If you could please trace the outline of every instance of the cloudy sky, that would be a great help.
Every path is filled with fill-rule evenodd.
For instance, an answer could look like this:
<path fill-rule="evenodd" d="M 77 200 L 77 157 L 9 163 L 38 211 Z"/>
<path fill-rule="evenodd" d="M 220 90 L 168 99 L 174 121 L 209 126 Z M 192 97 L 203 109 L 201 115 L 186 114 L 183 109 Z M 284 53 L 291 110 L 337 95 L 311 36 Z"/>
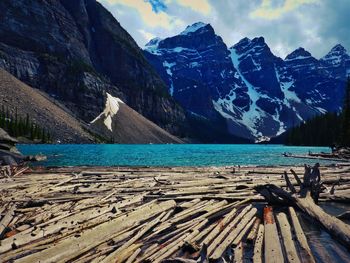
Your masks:
<path fill-rule="evenodd" d="M 187 25 L 200 21 L 211 24 L 215 30 L 217 34 L 221 36 L 229 47 L 233 45 L 244 37 L 254 38 L 262 35 L 274 53 L 284 58 L 288 54 L 299 47 L 303 47 L 312 53 L 317 58 L 323 57 L 334 45 L 340 43 L 350 51 L 350 0 L 98 0 L 114 15 L 121 24 L 133 37 L 141 47 L 155 36 L 163 38 L 175 35 L 184 30 Z"/>

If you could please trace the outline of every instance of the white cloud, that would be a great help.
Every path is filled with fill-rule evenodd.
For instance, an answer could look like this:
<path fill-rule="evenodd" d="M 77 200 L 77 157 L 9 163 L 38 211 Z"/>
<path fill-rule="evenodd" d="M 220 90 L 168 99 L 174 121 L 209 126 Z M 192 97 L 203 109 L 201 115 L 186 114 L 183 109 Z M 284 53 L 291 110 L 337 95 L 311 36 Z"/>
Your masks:
<path fill-rule="evenodd" d="M 208 15 L 211 11 L 211 6 L 208 2 L 207 0 L 175 0 L 178 4 L 184 7 L 188 7 L 192 9 L 193 11 L 201 13 L 205 15 Z"/>
<path fill-rule="evenodd" d="M 263 0 L 260 7 L 253 12 L 252 11 L 251 16 L 256 17 L 258 17 L 266 19 L 275 19 L 279 18 L 286 13 L 287 13 L 296 9 L 300 6 L 306 4 L 316 3 L 320 1 L 318 0 L 285 0 L 283 5 L 278 7 L 274 6 L 272 0 Z"/>
<path fill-rule="evenodd" d="M 180 19 L 172 16 L 164 12 L 165 11 L 154 12 L 150 3 L 146 2 L 143 0 L 104 0 L 111 5 L 115 4 L 129 7 L 135 9 L 143 20 L 144 24 L 150 27 L 159 27 L 167 29 L 171 29 L 175 26 L 184 23 Z"/>
<path fill-rule="evenodd" d="M 274 54 L 283 57 L 300 46 L 310 51 L 317 59 L 323 56 L 337 43 L 343 44 L 350 52 L 350 29 L 348 25 L 350 8 L 349 0 L 258 0 L 164 0 L 165 9 L 152 10 L 151 4 L 144 0 L 98 0 L 109 9 L 124 28 L 125 28 L 142 48 L 154 36 L 164 38 L 176 35 L 185 29 L 187 25 L 200 21 L 211 24 L 218 35 L 222 37 L 225 43 L 230 47 L 244 37 L 254 38 L 262 35 Z"/>
<path fill-rule="evenodd" d="M 148 41 L 156 37 L 155 35 L 142 29 L 139 29 L 138 32 L 141 33 L 145 40 Z"/>

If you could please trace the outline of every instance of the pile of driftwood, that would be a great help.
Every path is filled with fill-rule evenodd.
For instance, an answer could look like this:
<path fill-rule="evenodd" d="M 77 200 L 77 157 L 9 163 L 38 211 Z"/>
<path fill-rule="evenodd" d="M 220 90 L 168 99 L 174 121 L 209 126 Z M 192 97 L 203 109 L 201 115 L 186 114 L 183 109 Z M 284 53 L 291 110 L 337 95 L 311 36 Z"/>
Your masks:
<path fill-rule="evenodd" d="M 299 155 L 288 153 L 284 153 L 283 156 L 292 158 L 307 159 L 319 160 L 339 162 L 346 162 L 346 163 L 350 162 L 350 148 L 348 147 L 342 147 L 340 148 L 334 148 L 331 153 L 319 152 L 321 153 L 314 153 L 310 152 L 306 155 Z"/>
<path fill-rule="evenodd" d="M 257 262 L 315 262 L 314 256 L 297 215 L 295 207 L 312 218 L 332 234 L 343 232 L 340 241 L 349 246 L 349 225 L 334 217 L 327 215 L 311 199 L 300 196 L 301 189 L 306 189 L 304 167 L 293 167 L 291 171 L 285 172 L 286 167 L 254 167 L 158 168 L 154 167 L 134 168 L 90 168 L 76 168 L 29 169 L 23 170 L 11 177 L 0 176 L 0 262 L 202 262 L 217 261 L 242 262 L 247 259 Z M 320 167 L 321 181 L 317 198 L 319 202 L 329 201 L 350 202 L 350 166 L 343 167 Z M 334 230 L 334 221 L 338 227 Z"/>

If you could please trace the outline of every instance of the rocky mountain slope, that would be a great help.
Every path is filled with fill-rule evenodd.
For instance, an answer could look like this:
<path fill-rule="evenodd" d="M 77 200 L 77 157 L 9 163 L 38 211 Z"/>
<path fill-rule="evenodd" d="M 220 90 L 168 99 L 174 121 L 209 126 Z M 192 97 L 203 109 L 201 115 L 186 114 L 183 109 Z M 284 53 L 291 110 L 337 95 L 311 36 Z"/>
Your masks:
<path fill-rule="evenodd" d="M 17 79 L 4 70 L 0 69 L 0 104 L 10 111 L 11 115 L 15 116 L 16 109 L 19 116 L 25 119 L 27 114 L 30 116 L 31 121 L 42 126 L 51 133 L 54 141 L 58 140 L 65 143 L 90 143 L 94 141 L 94 137 L 90 134 L 82 127 L 83 123 L 80 122 L 61 105 L 57 101 L 55 103 L 51 100 L 43 93 L 30 87 Z"/>
<path fill-rule="evenodd" d="M 182 143 L 182 141 L 174 136 L 173 136 L 152 122 L 148 120 L 125 104 L 123 101 L 118 98 L 114 97 L 107 93 L 105 108 L 103 112 L 92 121 L 90 125 L 97 131 L 99 131 L 106 138 L 108 138 L 112 141 L 120 143 L 135 143 L 139 144 L 150 143 Z"/>
<path fill-rule="evenodd" d="M 164 39 L 153 39 L 145 46 L 145 55 L 169 87 L 169 93 L 189 112 L 213 122 L 222 117 L 226 120 L 228 131 L 233 134 L 260 141 L 265 140 L 281 134 L 289 128 L 315 115 L 324 113 L 328 111 L 337 111 L 341 108 L 346 77 L 350 72 L 350 58 L 345 48 L 340 45 L 335 46 L 326 56 L 319 60 L 315 59 L 310 53 L 302 48 L 296 50 L 283 59 L 274 55 L 262 37 L 252 39 L 244 38 L 231 48 L 227 47 L 220 36 L 216 35 L 211 25 L 199 22 L 187 27 L 182 33 L 176 36 Z"/>
<path fill-rule="evenodd" d="M 145 58 L 142 51 L 128 33 L 123 29 L 115 18 L 99 3 L 95 0 L 43 0 L 1 0 L 0 5 L 0 66 L 27 84 L 43 91 L 62 103 L 81 119 L 86 122 L 90 122 L 103 111 L 105 102 L 105 92 L 120 98 L 138 112 L 169 131 L 178 134 L 182 133 L 186 121 L 184 111 L 167 93 L 165 84 Z"/>
<path fill-rule="evenodd" d="M 26 118 L 27 114 L 32 122 L 39 125 L 49 131 L 53 139 L 53 142 L 72 143 L 93 143 L 97 138 L 101 138 L 107 141 L 113 141 L 117 143 L 181 143 L 182 141 L 170 134 L 129 107 L 119 99 L 113 97 L 107 93 L 106 96 L 106 106 L 103 112 L 90 123 L 79 121 L 69 109 L 39 90 L 30 87 L 14 77 L 4 70 L 0 68 L 0 103 L 13 117 L 17 113 L 19 117 Z"/>

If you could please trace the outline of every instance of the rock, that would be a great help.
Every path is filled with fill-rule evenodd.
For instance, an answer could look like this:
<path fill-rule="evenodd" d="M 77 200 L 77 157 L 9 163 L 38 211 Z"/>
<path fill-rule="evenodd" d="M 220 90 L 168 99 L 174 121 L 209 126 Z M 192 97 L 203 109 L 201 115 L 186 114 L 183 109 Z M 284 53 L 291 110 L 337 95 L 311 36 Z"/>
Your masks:
<path fill-rule="evenodd" d="M 18 164 L 15 159 L 12 156 L 8 155 L 4 155 L 6 156 L 1 156 L 0 159 L 1 166 L 2 165 L 17 166 Z"/>
<path fill-rule="evenodd" d="M 10 157 L 14 159 L 16 163 L 22 163 L 24 160 L 24 156 L 21 154 L 13 152 L 2 150 L 0 150 L 0 158 L 2 161 L 4 157 L 5 159 L 9 157 Z"/>
<path fill-rule="evenodd" d="M 27 156 L 23 159 L 26 161 L 34 162 L 38 162 L 47 160 L 47 156 L 43 155 L 35 155 L 33 156 L 29 155 L 31 156 Z"/>
<path fill-rule="evenodd" d="M 10 136 L 9 136 L 7 132 L 5 132 L 1 127 L 0 129 L 0 144 L 5 145 L 15 145 L 18 141 Z"/>

